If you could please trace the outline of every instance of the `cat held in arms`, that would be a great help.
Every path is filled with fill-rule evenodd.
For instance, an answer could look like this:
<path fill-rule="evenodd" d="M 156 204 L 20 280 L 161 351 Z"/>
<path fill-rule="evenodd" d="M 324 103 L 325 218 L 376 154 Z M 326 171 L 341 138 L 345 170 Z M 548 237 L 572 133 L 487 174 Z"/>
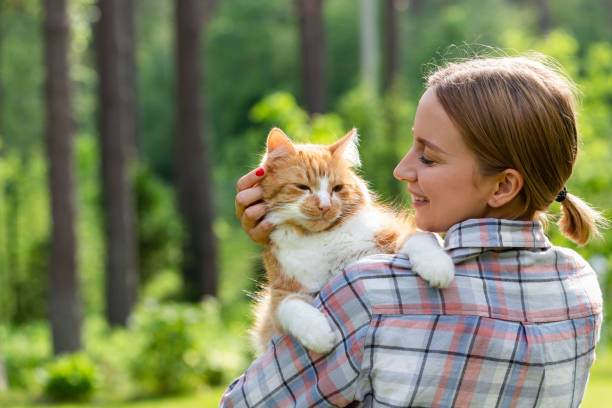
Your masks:
<path fill-rule="evenodd" d="M 261 164 L 267 174 L 260 183 L 268 210 L 266 218 L 276 226 L 269 238 L 263 256 L 267 282 L 258 294 L 254 309 L 255 323 L 250 332 L 255 350 L 260 356 L 266 350 L 271 339 L 282 333 L 293 335 L 303 346 L 317 353 L 328 353 L 336 344 L 336 337 L 324 314 L 311 304 L 314 295 L 345 267 L 365 256 L 378 253 L 402 253 L 409 257 L 413 271 L 436 287 L 446 287 L 454 277 L 454 266 L 451 259 L 441 247 L 438 235 L 425 232 L 418 232 L 409 218 L 376 201 L 364 182 L 352 169 L 360 167 L 356 128 L 331 145 L 294 144 L 279 128 L 273 128 L 267 137 L 267 150 Z"/>

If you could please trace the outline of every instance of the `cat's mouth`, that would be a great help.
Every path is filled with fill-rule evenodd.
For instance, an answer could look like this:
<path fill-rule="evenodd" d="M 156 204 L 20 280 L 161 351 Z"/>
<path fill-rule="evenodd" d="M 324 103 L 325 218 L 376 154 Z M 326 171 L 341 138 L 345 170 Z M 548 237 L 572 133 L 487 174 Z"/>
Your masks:
<path fill-rule="evenodd" d="M 306 228 L 312 232 L 318 232 L 323 231 L 331 227 L 336 224 L 336 223 L 340 217 L 339 215 L 335 216 L 330 216 L 325 214 L 320 216 L 314 217 L 308 217 L 303 223 Z"/>

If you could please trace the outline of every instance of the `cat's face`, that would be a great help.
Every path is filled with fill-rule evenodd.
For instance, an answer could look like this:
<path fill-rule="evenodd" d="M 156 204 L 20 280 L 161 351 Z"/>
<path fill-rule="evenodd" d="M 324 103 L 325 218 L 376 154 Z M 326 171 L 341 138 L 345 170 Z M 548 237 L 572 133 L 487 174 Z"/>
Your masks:
<path fill-rule="evenodd" d="M 330 146 L 303 144 L 294 144 L 280 129 L 274 128 L 268 136 L 267 149 L 262 165 L 266 170 L 266 175 L 261 183 L 264 193 L 264 199 L 270 210 L 266 218 L 275 224 L 292 224 L 306 231 L 317 232 L 333 228 L 360 209 L 370 197 L 365 184 L 354 172 L 351 167 L 360 165 L 356 145 L 356 134 L 355 129 Z"/>

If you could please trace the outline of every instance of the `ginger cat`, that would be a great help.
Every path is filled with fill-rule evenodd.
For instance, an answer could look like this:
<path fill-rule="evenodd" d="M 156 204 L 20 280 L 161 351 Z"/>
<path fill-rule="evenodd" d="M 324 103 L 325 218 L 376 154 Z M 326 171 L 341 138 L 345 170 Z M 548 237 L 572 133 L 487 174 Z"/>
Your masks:
<path fill-rule="evenodd" d="M 267 283 L 259 294 L 255 309 L 256 322 L 251 330 L 253 344 L 258 354 L 262 354 L 273 337 L 283 333 L 294 335 L 306 348 L 319 353 L 329 352 L 334 346 L 336 338 L 323 313 L 311 305 L 312 296 L 345 267 L 365 256 L 378 253 L 403 253 L 409 256 L 414 271 L 434 286 L 446 287 L 454 277 L 454 266 L 449 256 L 441 249 L 438 237 L 434 234 L 416 231 L 410 220 L 376 201 L 364 182 L 352 169 L 360 166 L 356 129 L 352 130 L 339 140 L 329 146 L 293 143 L 279 128 L 273 128 L 268 135 L 267 150 L 262 162 L 267 174 L 261 182 L 268 210 L 267 219 L 276 225 L 263 254 Z"/>

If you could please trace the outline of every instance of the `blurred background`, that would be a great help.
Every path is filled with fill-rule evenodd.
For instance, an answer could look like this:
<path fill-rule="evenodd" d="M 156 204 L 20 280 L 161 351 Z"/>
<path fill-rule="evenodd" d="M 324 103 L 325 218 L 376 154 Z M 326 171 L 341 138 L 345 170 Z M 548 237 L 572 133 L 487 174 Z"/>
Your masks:
<path fill-rule="evenodd" d="M 224 389 L 254 359 L 246 342 L 251 297 L 262 277 L 261 248 L 247 239 L 233 213 L 236 179 L 259 164 L 269 128 L 279 125 L 294 140 L 330 143 L 355 125 L 361 136 L 362 174 L 386 202 L 406 203 L 402 186 L 391 176 L 394 166 L 410 147 L 412 120 L 427 72 L 445 61 L 481 54 L 513 54 L 536 50 L 556 58 L 579 86 L 582 151 L 568 189 L 606 212 L 612 199 L 612 0 L 122 0 L 0 0 L 0 407 L 53 406 L 57 401 L 76 400 L 67 406 L 168 407 L 216 406 Z M 605 298 L 611 299 L 612 232 L 580 249 L 562 237 L 553 222 L 547 232 L 555 244 L 574 248 L 596 267 Z M 612 394 L 612 353 L 607 352 L 611 331 L 605 323 L 583 407 L 601 406 Z"/>

